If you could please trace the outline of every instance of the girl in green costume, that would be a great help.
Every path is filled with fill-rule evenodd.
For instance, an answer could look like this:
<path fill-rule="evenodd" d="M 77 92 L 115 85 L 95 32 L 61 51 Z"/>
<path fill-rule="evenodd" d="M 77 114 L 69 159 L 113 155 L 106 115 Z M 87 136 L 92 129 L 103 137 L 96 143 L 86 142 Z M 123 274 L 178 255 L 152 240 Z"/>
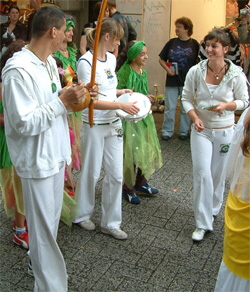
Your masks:
<path fill-rule="evenodd" d="M 75 73 L 76 71 L 76 60 L 77 48 L 74 42 L 73 43 L 73 38 L 75 26 L 74 22 L 71 19 L 66 21 L 65 39 L 64 40 L 59 50 L 60 51 L 55 52 L 53 55 L 61 60 L 63 64 L 63 69 L 67 70 L 68 65 L 72 68 Z"/>
<path fill-rule="evenodd" d="M 123 121 L 124 143 L 124 160 L 123 173 L 124 177 L 123 194 L 124 198 L 129 202 L 133 204 L 139 204 L 141 200 L 137 197 L 136 192 L 145 195 L 155 195 L 160 192 L 156 189 L 149 186 L 147 182 L 156 169 L 162 166 L 162 160 L 161 151 L 153 117 L 151 113 L 146 116 L 147 117 L 135 123 Z M 128 88 L 148 96 L 152 100 L 153 96 L 148 94 L 148 79 L 146 70 L 143 68 L 146 64 L 148 58 L 146 44 L 142 41 L 133 42 L 128 43 L 128 50 L 126 54 L 126 60 L 117 73 L 118 83 L 118 89 Z M 120 59 L 123 58 L 121 54 Z"/>
<path fill-rule="evenodd" d="M 1 93 L 2 81 L 0 77 L 0 186 L 4 203 L 4 209 L 7 216 L 14 218 L 13 229 L 14 229 L 13 240 L 14 243 L 26 249 L 30 248 L 29 247 L 28 238 L 28 231 L 26 228 L 25 214 L 23 200 L 21 181 L 16 172 L 12 164 L 7 145 L 4 126 L 4 109 L 2 103 L 2 95 Z M 17 40 L 9 45 L 9 46 L 5 52 L 2 56 L 1 61 L 1 72 L 6 63 L 8 59 L 12 57 L 14 53 L 20 51 L 24 47 L 25 43 L 23 40 Z"/>
<path fill-rule="evenodd" d="M 60 68 L 59 72 L 63 77 L 63 82 L 62 86 L 69 86 L 73 84 L 74 79 L 76 76 L 76 62 L 77 48 L 73 40 L 75 27 L 75 24 L 71 16 L 68 16 L 66 22 L 65 38 L 59 50 L 53 54 L 56 58 L 60 60 L 63 68 Z M 80 170 L 80 132 L 82 120 L 81 113 L 73 113 L 68 115 L 68 121 L 69 125 L 71 146 L 72 154 L 72 165 L 67 166 L 66 173 L 65 189 L 70 195 L 74 195 L 74 191 L 75 185 L 72 173 L 72 169 Z"/>

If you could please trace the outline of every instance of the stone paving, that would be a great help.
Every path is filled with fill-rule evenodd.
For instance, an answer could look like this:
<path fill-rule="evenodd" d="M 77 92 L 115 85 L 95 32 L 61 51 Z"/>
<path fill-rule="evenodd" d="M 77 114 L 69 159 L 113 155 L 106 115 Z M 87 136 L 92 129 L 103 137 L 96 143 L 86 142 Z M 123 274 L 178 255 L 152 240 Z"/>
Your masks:
<path fill-rule="evenodd" d="M 96 231 L 84 231 L 74 224 L 71 228 L 60 222 L 58 241 L 66 262 L 69 278 L 69 292 L 111 291 L 124 292 L 160 292 L 164 291 L 177 292 L 212 292 L 214 288 L 223 250 L 223 210 L 216 219 L 213 232 L 206 234 L 203 242 L 195 243 L 191 240 L 191 235 L 195 227 L 192 206 L 192 167 L 189 141 L 181 141 L 176 137 L 168 141 L 160 141 L 162 149 L 164 165 L 152 177 L 150 181 L 151 185 L 159 188 L 160 194 L 156 197 L 149 198 L 141 197 L 141 205 L 132 205 L 123 200 L 123 230 L 127 232 L 129 237 L 126 241 L 120 241 Z M 12 220 L 6 217 L 1 203 L 0 210 L 0 257 L 1 261 L 0 278 L 0 292 L 26 292 L 33 291 L 34 279 L 27 274 L 28 258 L 25 250 L 12 244 Z M 102 175 L 96 190 L 97 197 L 95 213 L 92 219 L 99 226 L 101 213 L 100 202 Z M 159 136 L 163 114 L 154 114 Z"/>

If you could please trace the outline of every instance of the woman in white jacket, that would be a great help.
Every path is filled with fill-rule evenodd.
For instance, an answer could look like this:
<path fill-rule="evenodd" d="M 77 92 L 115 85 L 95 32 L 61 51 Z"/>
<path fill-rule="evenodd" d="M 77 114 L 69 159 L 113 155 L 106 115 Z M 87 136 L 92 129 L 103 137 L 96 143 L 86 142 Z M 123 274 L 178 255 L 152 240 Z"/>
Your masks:
<path fill-rule="evenodd" d="M 223 197 L 225 182 L 225 177 L 221 174 L 234 130 L 234 110 L 244 110 L 248 104 L 248 94 L 245 75 L 243 74 L 242 69 L 224 57 L 227 52 L 228 52 L 230 41 L 226 33 L 220 29 L 213 29 L 204 39 L 206 46 L 207 59 L 192 67 L 188 72 L 183 90 L 183 97 L 182 101 L 185 110 L 193 122 L 191 136 L 191 147 L 193 166 L 193 204 L 196 228 L 192 235 L 192 239 L 196 241 L 202 241 L 207 230 L 212 231 L 214 216 L 218 215 L 223 201 Z"/>

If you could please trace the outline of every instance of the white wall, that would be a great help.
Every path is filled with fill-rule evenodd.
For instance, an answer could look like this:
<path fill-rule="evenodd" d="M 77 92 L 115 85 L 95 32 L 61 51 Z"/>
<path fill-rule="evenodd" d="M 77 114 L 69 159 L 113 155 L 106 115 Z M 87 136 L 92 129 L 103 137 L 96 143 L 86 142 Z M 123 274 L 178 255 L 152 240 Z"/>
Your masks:
<path fill-rule="evenodd" d="M 206 34 L 215 26 L 225 26 L 226 18 L 226 0 L 172 0 L 172 5 L 171 28 L 171 37 L 175 37 L 175 31 L 174 21 L 180 17 L 185 16 L 191 19 L 194 25 L 194 34 L 191 36 L 199 41 L 203 39 Z"/>
<path fill-rule="evenodd" d="M 144 11 L 144 23 L 142 35 L 147 45 L 149 58 L 145 69 L 146 69 L 148 73 L 149 85 L 149 91 L 151 94 L 155 94 L 154 87 L 155 85 L 158 91 L 158 94 L 164 94 L 164 91 L 166 75 L 165 70 L 160 66 L 159 61 L 159 54 L 166 42 L 169 38 L 170 30 L 171 2 L 171 0 L 145 0 Z"/>

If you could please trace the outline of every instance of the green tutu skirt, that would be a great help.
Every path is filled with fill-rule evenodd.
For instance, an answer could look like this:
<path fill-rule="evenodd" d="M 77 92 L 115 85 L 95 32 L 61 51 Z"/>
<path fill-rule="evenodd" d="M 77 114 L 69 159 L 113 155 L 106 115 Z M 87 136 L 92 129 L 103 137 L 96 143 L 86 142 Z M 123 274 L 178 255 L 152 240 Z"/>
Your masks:
<path fill-rule="evenodd" d="M 61 212 L 60 220 L 70 227 L 72 226 L 72 221 L 74 217 L 75 219 L 75 214 L 77 206 L 77 205 L 74 199 L 64 190 L 63 199 L 62 211 Z"/>
<path fill-rule="evenodd" d="M 124 183 L 131 189 L 135 184 L 136 176 L 135 167 L 141 169 L 144 176 L 147 181 L 155 171 L 162 166 L 162 159 L 161 150 L 156 130 L 153 116 L 150 113 L 147 117 L 135 123 L 131 122 L 122 121 L 123 128 L 124 142 L 124 164 L 123 169 Z"/>

